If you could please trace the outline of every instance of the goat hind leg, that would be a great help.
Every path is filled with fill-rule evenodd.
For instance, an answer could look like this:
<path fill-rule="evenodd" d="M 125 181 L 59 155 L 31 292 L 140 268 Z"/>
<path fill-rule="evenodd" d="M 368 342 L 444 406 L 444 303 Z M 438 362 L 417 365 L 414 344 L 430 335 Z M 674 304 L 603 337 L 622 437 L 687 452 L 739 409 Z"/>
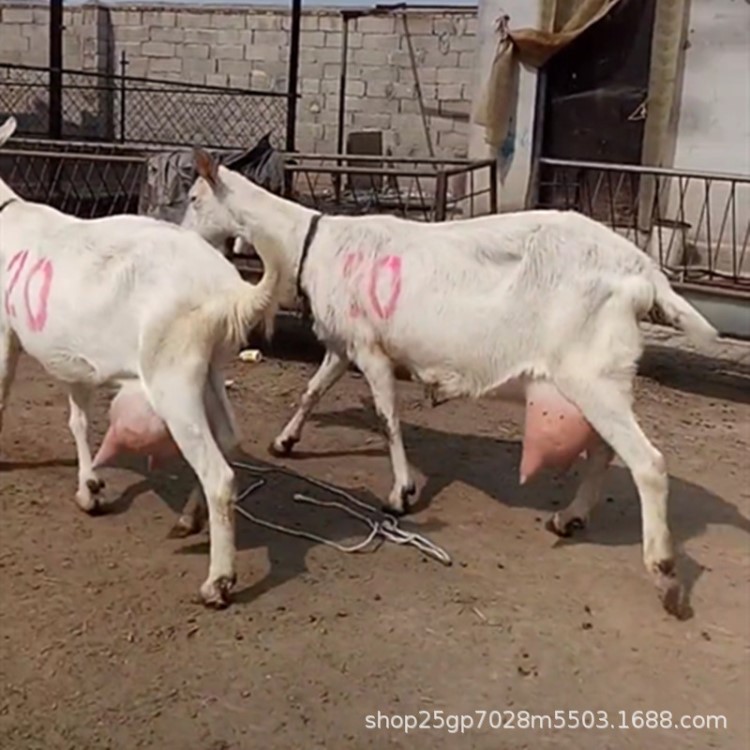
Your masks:
<path fill-rule="evenodd" d="M 0 321 L 0 433 L 2 432 L 3 418 L 10 391 L 15 375 L 20 352 L 20 347 L 15 335 L 6 324 L 4 321 Z"/>
<path fill-rule="evenodd" d="M 218 370 L 211 366 L 204 394 L 204 400 L 213 435 L 224 456 L 231 460 L 237 456 L 239 449 L 239 442 L 233 413 L 226 391 L 223 374 Z M 179 518 L 168 534 L 168 538 L 184 538 L 201 532 L 208 517 L 208 512 L 205 495 L 199 481 L 191 492 Z"/>
<path fill-rule="evenodd" d="M 273 455 L 281 457 L 290 454 L 295 444 L 301 439 L 302 429 L 312 410 L 324 395 L 345 373 L 349 363 L 346 358 L 328 349 L 320 366 L 309 382 L 296 412 L 280 433 L 273 441 L 269 447 L 269 452 Z"/>
<path fill-rule="evenodd" d="M 408 499 L 417 492 L 412 479 L 404 448 L 400 425 L 397 414 L 396 403 L 395 381 L 392 364 L 382 352 L 370 349 L 357 353 L 356 362 L 370 386 L 377 412 L 383 421 L 389 445 L 392 469 L 394 474 L 394 485 L 387 501 L 388 508 L 394 513 L 399 515 L 408 512 Z"/>
<path fill-rule="evenodd" d="M 600 500 L 607 468 L 613 456 L 613 451 L 604 441 L 600 441 L 589 451 L 584 465 L 582 478 L 573 501 L 563 510 L 556 513 L 547 521 L 546 528 L 557 535 L 563 537 L 568 537 L 577 529 L 585 528 L 590 513 Z"/>
<path fill-rule="evenodd" d="M 235 562 L 236 555 L 234 514 L 235 486 L 233 473 L 213 435 L 206 411 L 201 381 L 205 382 L 205 375 L 197 368 L 177 371 L 161 372 L 150 378 L 148 385 L 155 410 L 166 423 L 183 456 L 198 477 L 208 505 L 210 548 L 210 560 L 208 576 L 200 590 L 201 599 L 208 606 L 220 608 L 228 604 L 231 591 L 236 581 Z"/>
<path fill-rule="evenodd" d="M 93 469 L 91 453 L 88 443 L 88 415 L 92 391 L 91 387 L 76 383 L 69 388 L 69 403 L 70 409 L 69 426 L 76 445 L 78 468 L 78 487 L 75 498 L 78 505 L 81 509 L 90 514 L 96 513 L 100 508 L 100 494 L 105 485 L 99 478 Z"/>
<path fill-rule="evenodd" d="M 617 381 L 600 378 L 583 382 L 578 379 L 561 380 L 557 384 L 563 394 L 577 406 L 602 438 L 609 444 L 630 470 L 640 496 L 643 534 L 643 553 L 644 563 L 656 586 L 664 608 L 672 615 L 681 617 L 684 613 L 683 589 L 677 577 L 673 544 L 667 521 L 668 478 L 664 457 L 649 441 L 640 427 L 633 412 L 629 392 Z"/>

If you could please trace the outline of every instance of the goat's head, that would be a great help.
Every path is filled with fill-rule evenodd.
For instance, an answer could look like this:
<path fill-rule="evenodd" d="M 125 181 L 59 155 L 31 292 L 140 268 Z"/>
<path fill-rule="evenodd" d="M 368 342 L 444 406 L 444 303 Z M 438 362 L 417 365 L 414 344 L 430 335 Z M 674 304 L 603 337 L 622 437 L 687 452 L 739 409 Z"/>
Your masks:
<path fill-rule="evenodd" d="M 222 250 L 228 240 L 241 235 L 241 230 L 230 209 L 230 191 L 221 173 L 225 171 L 212 156 L 202 149 L 196 149 L 194 156 L 195 168 L 198 176 L 188 192 L 188 205 L 180 225 L 196 232 L 218 249 Z"/>

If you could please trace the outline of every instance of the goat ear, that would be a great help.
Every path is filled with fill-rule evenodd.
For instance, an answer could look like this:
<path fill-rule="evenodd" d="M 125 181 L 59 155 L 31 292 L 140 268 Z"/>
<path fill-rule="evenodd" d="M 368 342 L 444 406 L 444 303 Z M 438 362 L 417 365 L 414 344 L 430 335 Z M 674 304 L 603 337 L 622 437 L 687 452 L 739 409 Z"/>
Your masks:
<path fill-rule="evenodd" d="M 202 149 L 195 149 L 194 154 L 194 163 L 197 174 L 205 179 L 211 187 L 216 187 L 218 183 L 218 163 L 209 153 Z"/>

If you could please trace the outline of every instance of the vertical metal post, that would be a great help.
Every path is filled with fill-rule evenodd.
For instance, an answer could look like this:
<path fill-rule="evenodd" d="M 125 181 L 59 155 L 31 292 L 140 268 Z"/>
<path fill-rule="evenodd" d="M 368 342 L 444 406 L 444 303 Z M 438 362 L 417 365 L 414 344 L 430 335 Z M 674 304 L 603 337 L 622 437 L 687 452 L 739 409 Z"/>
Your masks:
<path fill-rule="evenodd" d="M 490 169 L 490 174 L 489 178 L 490 182 L 489 186 L 490 206 L 490 212 L 494 214 L 498 213 L 498 168 L 497 157 L 491 162 Z"/>
<path fill-rule="evenodd" d="M 437 175 L 435 195 L 434 214 L 434 222 L 445 222 L 447 211 L 447 176 L 442 167 L 440 167 Z"/>
<path fill-rule="evenodd" d="M 50 0 L 49 27 L 49 90 L 48 94 L 49 102 L 49 138 L 58 139 L 62 138 L 63 112 L 62 104 L 63 88 L 63 77 L 62 73 L 63 65 L 63 0 Z"/>
<path fill-rule="evenodd" d="M 349 37 L 349 21 L 352 16 L 348 11 L 341 11 L 343 30 L 338 98 L 337 142 L 336 153 L 343 154 L 346 116 L 346 93 Z M 342 176 L 340 172 L 336 172 L 333 176 L 333 184 L 336 203 L 340 202 Z"/>
<path fill-rule="evenodd" d="M 120 142 L 125 142 L 126 138 L 126 85 L 125 76 L 128 63 L 127 59 L 126 52 L 122 49 L 120 61 L 120 113 L 119 121 L 120 137 Z"/>
<path fill-rule="evenodd" d="M 296 124 L 299 66 L 299 55 L 301 24 L 301 12 L 302 0 L 292 0 L 292 12 L 290 38 L 290 49 L 288 75 L 287 103 L 286 142 L 285 151 L 290 152 L 296 151 Z"/>

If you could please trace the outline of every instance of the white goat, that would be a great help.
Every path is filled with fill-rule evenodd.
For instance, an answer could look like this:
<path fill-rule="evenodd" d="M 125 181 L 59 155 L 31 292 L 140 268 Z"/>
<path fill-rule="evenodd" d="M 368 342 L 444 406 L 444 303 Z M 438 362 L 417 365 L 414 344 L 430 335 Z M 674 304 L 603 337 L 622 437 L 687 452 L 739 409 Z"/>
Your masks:
<path fill-rule="evenodd" d="M 600 496 L 603 476 L 615 450 L 631 471 L 641 498 L 645 565 L 657 584 L 665 609 L 679 615 L 682 596 L 675 569 L 673 545 L 667 523 L 668 479 L 664 459 L 645 437 L 632 410 L 632 384 L 643 345 L 638 322 L 655 307 L 695 340 L 714 340 L 717 332 L 674 291 L 655 263 L 630 242 L 596 222 L 574 212 L 532 211 L 433 224 L 409 221 L 389 216 L 325 216 L 268 192 L 214 162 L 208 154 L 197 152 L 198 179 L 191 188 L 184 223 L 216 243 L 231 235 L 253 243 L 264 258 L 275 256 L 282 269 L 281 302 L 289 301 L 297 277 L 298 292 L 308 299 L 316 333 L 327 348 L 323 362 L 310 382 L 296 413 L 271 446 L 276 454 L 286 454 L 300 438 L 304 422 L 319 399 L 342 376 L 351 360 L 361 370 L 371 389 L 377 411 L 385 423 L 395 481 L 387 503 L 394 512 L 403 512 L 405 499 L 415 491 L 404 449 L 395 403 L 394 364 L 405 367 L 440 399 L 495 394 L 505 397 L 527 393 L 540 384 L 546 402 L 564 412 L 566 404 L 584 417 L 595 440 L 578 442 L 575 454 L 585 445 L 587 456 L 581 484 L 571 505 L 550 519 L 549 528 L 562 536 L 584 522 Z"/>
<path fill-rule="evenodd" d="M 198 235 L 175 225 L 140 216 L 119 216 L 93 220 L 75 219 L 50 207 L 23 200 L 0 179 L 0 281 L 4 300 L 0 314 L 0 420 L 8 397 L 20 350 L 24 350 L 69 389 L 70 426 L 76 445 L 79 475 L 76 502 L 85 512 L 94 513 L 103 484 L 95 472 L 87 440 L 87 412 L 93 388 L 105 384 L 121 384 L 127 400 L 139 388 L 198 477 L 208 505 L 210 536 L 210 567 L 200 593 L 206 605 L 223 606 L 235 581 L 234 477 L 225 455 L 238 444 L 222 371 L 225 358 L 233 353 L 270 303 L 279 275 L 270 259 L 265 276 L 256 288 L 243 281 L 235 268 Z M 0 129 L 0 146 L 13 134 L 17 122 L 11 117 Z M 200 500 L 191 513 L 205 510 Z"/>

